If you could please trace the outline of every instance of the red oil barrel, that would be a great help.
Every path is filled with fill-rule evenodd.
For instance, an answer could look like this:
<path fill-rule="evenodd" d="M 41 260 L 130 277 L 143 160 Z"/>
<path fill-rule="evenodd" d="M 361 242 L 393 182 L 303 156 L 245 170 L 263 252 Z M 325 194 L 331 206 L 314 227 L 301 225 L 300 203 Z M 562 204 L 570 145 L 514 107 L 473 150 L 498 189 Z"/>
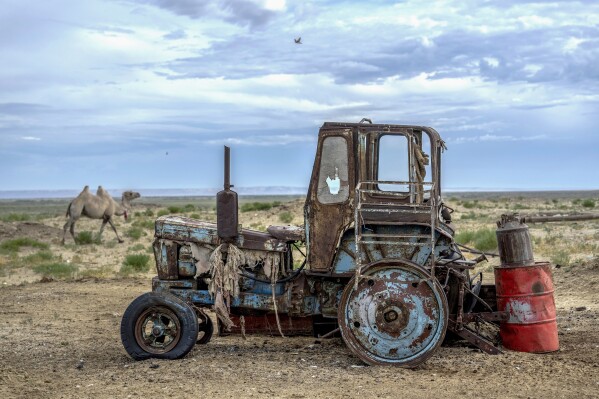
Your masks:
<path fill-rule="evenodd" d="M 549 263 L 540 262 L 532 265 L 522 266 L 501 266 L 495 268 L 496 291 L 498 311 L 505 311 L 509 312 L 509 319 L 500 323 L 500 334 L 504 347 L 511 350 L 526 352 L 541 353 L 557 351 L 559 346 L 554 297 L 554 287 Z"/>

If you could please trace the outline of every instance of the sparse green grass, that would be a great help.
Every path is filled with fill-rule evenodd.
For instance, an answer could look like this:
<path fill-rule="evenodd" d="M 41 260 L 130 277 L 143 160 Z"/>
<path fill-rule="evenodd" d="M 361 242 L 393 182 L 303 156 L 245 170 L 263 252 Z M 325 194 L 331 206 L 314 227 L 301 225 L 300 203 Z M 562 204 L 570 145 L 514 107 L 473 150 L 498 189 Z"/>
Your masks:
<path fill-rule="evenodd" d="M 130 252 L 141 251 L 146 247 L 142 244 L 141 243 L 134 245 L 128 248 L 127 251 Z"/>
<path fill-rule="evenodd" d="M 466 213 L 468 214 L 463 214 L 460 216 L 460 220 L 475 220 L 481 215 L 478 215 L 471 211 L 472 212 Z"/>
<path fill-rule="evenodd" d="M 454 238 L 457 243 L 465 245 L 469 243 L 474 239 L 475 235 L 475 231 L 467 230 L 465 230 L 457 233 Z"/>
<path fill-rule="evenodd" d="M 182 208 L 178 206 L 170 206 L 166 209 L 172 214 L 180 213 L 184 212 L 184 208 Z"/>
<path fill-rule="evenodd" d="M 571 261 L 569 252 L 565 250 L 558 250 L 554 252 L 550 258 L 551 262 L 557 265 L 564 266 L 569 266 Z"/>
<path fill-rule="evenodd" d="M 475 208 L 479 206 L 478 201 L 474 200 L 476 201 L 465 201 L 461 204 L 464 208 L 469 209 Z"/>
<path fill-rule="evenodd" d="M 591 199 L 587 199 L 582 202 L 582 206 L 586 208 L 594 208 L 596 205 L 595 201 Z"/>
<path fill-rule="evenodd" d="M 241 212 L 262 211 L 269 210 L 274 207 L 277 207 L 281 205 L 281 202 L 277 201 L 273 201 L 275 202 L 253 202 L 244 204 L 240 207 Z"/>
<path fill-rule="evenodd" d="M 128 275 L 134 273 L 146 272 L 149 271 L 149 264 L 150 256 L 143 254 L 131 254 L 127 255 L 121 266 L 120 273 L 124 275 Z"/>
<path fill-rule="evenodd" d="M 196 209 L 195 205 L 191 204 L 186 204 L 183 208 L 183 212 L 192 212 L 196 210 Z"/>
<path fill-rule="evenodd" d="M 78 277 L 83 278 L 106 278 L 113 277 L 114 273 L 111 267 L 107 266 L 105 266 L 95 269 L 89 269 L 83 270 L 78 273 Z"/>
<path fill-rule="evenodd" d="M 293 219 L 293 215 L 288 211 L 284 211 L 279 214 L 279 219 L 282 223 L 286 223 L 287 224 L 291 223 Z"/>
<path fill-rule="evenodd" d="M 56 262 L 54 263 L 46 263 L 34 266 L 33 271 L 39 274 L 41 274 L 45 277 L 49 277 L 57 279 L 72 278 L 79 268 L 76 265 L 68 263 Z"/>
<path fill-rule="evenodd" d="M 117 244 L 117 242 L 112 240 L 111 240 L 109 241 L 108 241 L 103 244 L 104 248 L 110 249 L 114 248 Z"/>
<path fill-rule="evenodd" d="M 132 227 L 127 230 L 126 235 L 127 236 L 135 240 L 136 240 L 140 239 L 144 232 L 143 231 L 140 227 Z"/>
<path fill-rule="evenodd" d="M 250 228 L 255 230 L 262 231 L 266 231 L 266 227 L 260 223 L 252 223 L 251 225 L 250 223 Z"/>
<path fill-rule="evenodd" d="M 20 259 L 21 262 L 28 265 L 33 265 L 51 261 L 54 259 L 54 255 L 51 251 L 47 250 L 42 250 L 32 254 L 28 255 Z"/>
<path fill-rule="evenodd" d="M 496 235 L 494 230 L 489 228 L 482 228 L 475 231 L 469 231 L 467 230 L 456 234 L 455 239 L 458 243 L 465 245 L 469 244 L 474 246 L 477 250 L 484 251 L 489 251 L 497 249 L 497 242 Z"/>
<path fill-rule="evenodd" d="M 7 253 L 16 253 L 23 247 L 28 247 L 40 249 L 48 249 L 49 245 L 45 243 L 26 237 L 21 237 L 10 240 L 5 241 L 0 244 L 0 252 Z"/>
<path fill-rule="evenodd" d="M 27 221 L 31 219 L 30 215 L 23 213 L 10 213 L 10 214 L 2 216 L 0 220 L 4 222 L 16 222 Z"/>
<path fill-rule="evenodd" d="M 154 215 L 154 213 L 152 209 L 148 208 L 144 211 L 144 215 L 148 217 L 153 217 Z"/>
<path fill-rule="evenodd" d="M 158 217 L 168 215 L 171 213 L 169 211 L 165 209 L 162 209 L 158 211 L 157 215 Z"/>
<path fill-rule="evenodd" d="M 572 204 L 574 205 L 578 205 L 583 201 L 580 199 L 574 199 L 576 200 L 572 200 Z"/>
<path fill-rule="evenodd" d="M 145 219 L 141 218 L 143 219 L 139 219 L 132 223 L 132 226 L 135 227 L 139 227 L 145 229 L 154 229 L 155 222 L 152 220 Z"/>
<path fill-rule="evenodd" d="M 200 219 L 200 215 L 197 213 L 192 213 L 189 217 L 193 219 Z"/>
<path fill-rule="evenodd" d="M 98 237 L 94 238 L 94 236 L 92 232 L 88 231 L 82 231 L 78 233 L 77 234 L 75 240 L 76 244 L 83 245 L 96 244 L 100 243 L 100 238 Z"/>

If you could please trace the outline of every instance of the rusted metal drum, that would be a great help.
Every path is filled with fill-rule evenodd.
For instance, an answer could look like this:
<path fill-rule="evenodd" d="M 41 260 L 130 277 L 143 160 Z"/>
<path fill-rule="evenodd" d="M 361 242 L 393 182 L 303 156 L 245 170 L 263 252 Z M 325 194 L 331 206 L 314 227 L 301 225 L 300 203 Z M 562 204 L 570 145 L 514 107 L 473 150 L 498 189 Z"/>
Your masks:
<path fill-rule="evenodd" d="M 533 265 L 508 267 L 502 266 L 495 268 L 495 275 L 498 311 L 508 311 L 509 319 L 500 323 L 500 335 L 505 348 L 517 351 L 539 353 L 551 352 L 559 349 L 558 335 L 554 297 L 554 287 L 549 262 L 540 262 Z"/>
<path fill-rule="evenodd" d="M 515 266 L 530 265 L 534 264 L 534 260 L 531 241 L 528 227 L 517 214 L 511 214 L 509 215 L 502 215 L 501 220 L 497 223 L 498 227 L 496 233 L 501 264 L 505 266 Z"/>
<path fill-rule="evenodd" d="M 392 365 L 402 367 L 415 367 L 432 355 L 444 339 L 448 323 L 448 308 L 445 293 L 436 280 L 430 278 L 429 274 L 419 266 L 406 261 L 394 260 L 377 262 L 365 270 L 356 285 L 354 280 L 350 281 L 344 291 L 340 301 L 338 320 L 343 339 L 351 351 L 365 362 L 372 365 Z"/>

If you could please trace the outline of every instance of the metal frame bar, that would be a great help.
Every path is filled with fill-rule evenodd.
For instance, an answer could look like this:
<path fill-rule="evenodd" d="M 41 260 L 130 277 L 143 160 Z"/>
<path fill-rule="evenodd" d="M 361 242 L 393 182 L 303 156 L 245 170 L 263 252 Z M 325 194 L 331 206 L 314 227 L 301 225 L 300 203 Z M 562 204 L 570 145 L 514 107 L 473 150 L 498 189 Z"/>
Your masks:
<path fill-rule="evenodd" d="M 430 258 L 431 264 L 430 277 L 434 279 L 436 262 L 434 248 L 438 209 L 437 199 L 431 194 L 427 204 L 412 203 L 416 199 L 409 194 L 414 190 L 410 189 L 410 193 L 403 193 L 371 189 L 365 189 L 361 187 L 381 184 L 413 186 L 417 185 L 430 186 L 430 189 L 422 191 L 431 193 L 435 193 L 435 182 L 378 181 L 368 180 L 357 183 L 355 190 L 355 202 L 354 219 L 356 250 L 356 262 L 355 285 L 359 281 L 365 261 L 365 256 L 362 246 L 368 244 L 421 246 L 430 245 L 431 251 Z M 379 213 L 377 212 L 392 213 L 430 214 L 431 218 L 430 227 L 430 235 L 414 234 L 382 234 L 362 233 L 362 228 L 365 224 L 362 215 L 366 213 Z M 365 193 L 386 196 L 398 196 L 405 197 L 409 195 L 412 202 L 408 204 L 392 203 L 373 203 L 363 202 L 363 197 Z M 418 239 L 428 237 L 428 242 L 418 242 L 402 241 L 401 239 L 414 238 Z M 392 238 L 399 239 L 398 241 L 388 241 L 368 240 L 368 238 Z"/>

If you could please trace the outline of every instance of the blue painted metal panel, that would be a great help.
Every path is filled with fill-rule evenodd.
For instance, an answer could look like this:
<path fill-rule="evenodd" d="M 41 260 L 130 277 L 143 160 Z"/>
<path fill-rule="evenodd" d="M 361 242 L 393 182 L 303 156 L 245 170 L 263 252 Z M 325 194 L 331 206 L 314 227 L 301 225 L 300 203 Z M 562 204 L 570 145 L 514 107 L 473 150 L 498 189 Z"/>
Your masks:
<path fill-rule="evenodd" d="M 178 264 L 178 269 L 180 278 L 187 277 L 191 277 L 195 276 L 196 272 L 196 267 L 194 263 L 190 261 L 180 261 L 179 259 Z"/>
<path fill-rule="evenodd" d="M 347 252 L 341 249 L 335 261 L 334 269 L 335 273 L 346 273 L 355 270 L 355 258 L 347 253 Z"/>
<path fill-rule="evenodd" d="M 425 265 L 429 258 L 431 253 L 431 249 L 429 245 L 416 246 L 398 245 L 389 245 L 365 244 L 364 248 L 370 262 L 375 262 L 386 258 L 403 259 L 411 260 L 420 265 Z M 334 273 L 346 273 L 355 271 L 355 238 L 353 229 L 345 232 L 341 241 L 338 253 L 334 261 L 333 266 Z M 418 225 L 400 225 L 398 226 L 380 226 L 376 227 L 376 232 L 380 234 L 397 235 L 421 235 L 430 234 L 430 230 L 426 226 Z M 450 239 L 436 230 L 435 235 L 435 251 L 437 256 L 442 249 L 447 249 L 446 241 Z M 414 244 L 418 239 L 413 237 L 405 240 Z"/>

